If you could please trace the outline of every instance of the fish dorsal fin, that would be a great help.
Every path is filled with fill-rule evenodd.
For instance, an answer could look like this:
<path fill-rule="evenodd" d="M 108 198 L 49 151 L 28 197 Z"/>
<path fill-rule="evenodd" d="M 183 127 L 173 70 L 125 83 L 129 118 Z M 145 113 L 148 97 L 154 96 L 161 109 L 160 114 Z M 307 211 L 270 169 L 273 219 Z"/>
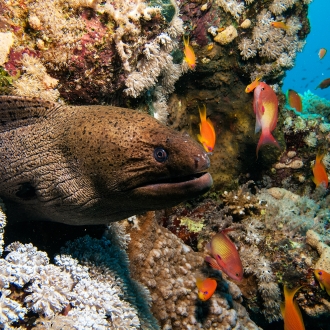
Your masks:
<path fill-rule="evenodd" d="M 0 96 L 0 132 L 2 132 L 17 128 L 19 127 L 31 125 L 40 120 L 48 117 L 55 110 L 62 106 L 57 103 L 43 100 L 36 98 L 32 98 L 13 96 Z"/>

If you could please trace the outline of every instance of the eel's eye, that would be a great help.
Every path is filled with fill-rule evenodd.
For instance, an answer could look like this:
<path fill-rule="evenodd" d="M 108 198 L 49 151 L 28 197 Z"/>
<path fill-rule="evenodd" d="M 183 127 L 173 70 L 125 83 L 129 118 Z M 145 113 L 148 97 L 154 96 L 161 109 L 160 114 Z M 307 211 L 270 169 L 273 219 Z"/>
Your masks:
<path fill-rule="evenodd" d="M 156 149 L 155 147 L 154 153 L 154 157 L 156 161 L 161 162 L 161 163 L 166 161 L 168 157 L 167 153 L 163 148 L 157 147 Z"/>

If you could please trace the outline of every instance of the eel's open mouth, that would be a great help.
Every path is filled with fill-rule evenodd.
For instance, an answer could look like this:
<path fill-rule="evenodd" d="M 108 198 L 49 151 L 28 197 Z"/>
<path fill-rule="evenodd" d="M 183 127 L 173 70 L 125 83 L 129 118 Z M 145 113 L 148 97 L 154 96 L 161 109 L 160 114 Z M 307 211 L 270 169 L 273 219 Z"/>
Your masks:
<path fill-rule="evenodd" d="M 177 199 L 178 204 L 182 200 L 183 200 L 197 196 L 206 192 L 210 189 L 213 183 L 213 180 L 210 174 L 206 172 L 201 172 L 196 174 L 180 177 L 178 177 L 161 180 L 154 183 L 148 184 L 144 186 L 133 189 L 133 194 L 143 195 L 145 196 L 159 198 L 167 198 L 171 199 L 173 198 Z"/>

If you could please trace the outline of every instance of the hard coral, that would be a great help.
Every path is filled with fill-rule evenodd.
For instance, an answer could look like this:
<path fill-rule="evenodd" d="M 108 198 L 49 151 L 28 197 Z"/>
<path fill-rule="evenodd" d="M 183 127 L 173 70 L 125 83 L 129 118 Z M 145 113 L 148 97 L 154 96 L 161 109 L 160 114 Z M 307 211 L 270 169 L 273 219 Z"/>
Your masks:
<path fill-rule="evenodd" d="M 207 306 L 202 304 L 198 301 L 195 274 L 203 271 L 204 258 L 201 253 L 194 252 L 173 234 L 156 223 L 153 212 L 149 212 L 144 216 L 139 217 L 139 229 L 128 229 L 132 239 L 129 245 L 128 252 L 131 265 L 131 271 L 135 279 L 147 286 L 151 293 L 153 314 L 160 322 L 162 329 L 231 329 L 244 326 L 248 329 L 258 329 L 247 316 L 244 307 L 240 305 L 240 295 L 237 286 L 233 284 L 229 285 L 219 278 L 218 286 L 221 292 L 221 298 L 216 292 L 209 300 Z M 233 304 L 229 302 L 234 299 Z"/>
<path fill-rule="evenodd" d="M 238 191 L 231 191 L 229 192 L 225 191 L 222 195 L 224 203 L 227 205 L 231 213 L 237 215 L 243 215 L 253 212 L 253 210 L 257 210 L 262 208 L 256 196 L 251 193 L 249 189 L 249 185 L 254 181 L 250 181 L 238 188 Z"/>

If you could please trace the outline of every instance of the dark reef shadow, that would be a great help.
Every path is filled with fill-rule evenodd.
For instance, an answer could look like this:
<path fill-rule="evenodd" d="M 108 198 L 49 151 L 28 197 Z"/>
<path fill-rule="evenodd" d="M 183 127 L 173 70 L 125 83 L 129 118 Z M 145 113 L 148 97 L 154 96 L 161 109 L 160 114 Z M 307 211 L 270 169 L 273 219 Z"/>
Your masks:
<path fill-rule="evenodd" d="M 35 246 L 40 250 L 46 252 L 52 261 L 54 256 L 60 252 L 60 248 L 64 246 L 67 241 L 75 240 L 76 238 L 88 235 L 94 238 L 101 238 L 106 228 L 106 225 L 72 226 L 54 222 L 40 221 L 28 221 L 11 224 L 9 219 L 4 231 L 4 241 L 6 246 L 13 242 L 18 241 L 24 244 L 32 243 Z"/>
<path fill-rule="evenodd" d="M 231 295 L 229 292 L 229 286 L 227 282 L 223 279 L 221 271 L 216 270 L 209 267 L 205 267 L 201 270 L 205 279 L 207 277 L 215 279 L 217 282 L 217 288 L 213 294 L 226 299 L 230 307 L 233 308 L 233 300 Z M 210 313 L 211 306 L 212 304 L 210 300 L 204 301 L 197 299 L 195 306 L 195 316 L 196 320 L 202 324 L 206 321 L 207 318 Z"/>

